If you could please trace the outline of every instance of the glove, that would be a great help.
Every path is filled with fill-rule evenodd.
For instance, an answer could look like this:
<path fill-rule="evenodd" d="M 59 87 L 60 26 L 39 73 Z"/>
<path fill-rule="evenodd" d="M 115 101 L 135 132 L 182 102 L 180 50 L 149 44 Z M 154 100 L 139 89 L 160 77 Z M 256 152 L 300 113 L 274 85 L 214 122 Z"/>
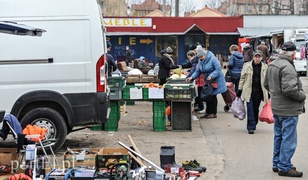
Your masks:
<path fill-rule="evenodd" d="M 242 91 L 243 90 L 238 90 L 237 93 L 237 97 L 241 97 Z"/>

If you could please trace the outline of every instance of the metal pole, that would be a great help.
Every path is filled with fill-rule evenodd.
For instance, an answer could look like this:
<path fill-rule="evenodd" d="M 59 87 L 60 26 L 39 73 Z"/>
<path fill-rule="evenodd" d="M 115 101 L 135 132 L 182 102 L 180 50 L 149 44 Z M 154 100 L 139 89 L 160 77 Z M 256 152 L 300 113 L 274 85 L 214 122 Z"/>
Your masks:
<path fill-rule="evenodd" d="M 148 163 L 154 167 L 158 170 L 164 172 L 164 170 L 149 160 L 145 158 L 141 155 L 127 146 L 121 142 L 119 142 L 117 143 L 123 147 L 137 156 Z"/>

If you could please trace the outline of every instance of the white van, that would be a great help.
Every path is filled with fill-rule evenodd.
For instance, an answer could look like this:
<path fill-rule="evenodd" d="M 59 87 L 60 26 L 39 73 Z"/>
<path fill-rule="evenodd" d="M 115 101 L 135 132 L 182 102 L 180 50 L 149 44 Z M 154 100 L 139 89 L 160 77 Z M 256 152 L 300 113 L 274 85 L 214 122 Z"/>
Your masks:
<path fill-rule="evenodd" d="M 73 127 L 86 125 L 103 123 L 107 121 L 109 114 L 109 100 L 106 90 L 106 76 L 105 71 L 106 49 L 105 29 L 102 23 L 102 15 L 100 6 L 96 0 L 0 0 L 0 21 L 11 21 L 46 30 L 41 37 L 27 36 L 19 36 L 8 34 L 0 33 L 0 108 L 16 116 L 24 127 L 28 124 L 35 124 L 48 129 L 47 136 L 58 140 L 54 147 L 55 151 L 59 150 L 64 143 L 68 133 L 73 131 Z"/>

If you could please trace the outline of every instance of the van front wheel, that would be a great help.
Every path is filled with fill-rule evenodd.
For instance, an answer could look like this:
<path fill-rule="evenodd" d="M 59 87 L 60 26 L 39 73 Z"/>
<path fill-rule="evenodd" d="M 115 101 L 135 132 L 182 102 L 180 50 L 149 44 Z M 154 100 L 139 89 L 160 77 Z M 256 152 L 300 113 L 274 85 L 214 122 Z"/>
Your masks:
<path fill-rule="evenodd" d="M 50 108 L 37 108 L 32 110 L 25 114 L 25 115 L 21 120 L 20 122 L 22 127 L 24 128 L 29 124 L 38 126 L 47 129 L 46 135 L 48 139 L 55 139 L 57 140 L 55 144 L 55 145 L 52 146 L 52 149 L 56 152 L 61 148 L 64 143 L 66 139 L 67 133 L 67 126 L 64 119 L 61 114 L 54 110 Z M 46 152 L 50 152 L 50 148 L 45 148 Z"/>

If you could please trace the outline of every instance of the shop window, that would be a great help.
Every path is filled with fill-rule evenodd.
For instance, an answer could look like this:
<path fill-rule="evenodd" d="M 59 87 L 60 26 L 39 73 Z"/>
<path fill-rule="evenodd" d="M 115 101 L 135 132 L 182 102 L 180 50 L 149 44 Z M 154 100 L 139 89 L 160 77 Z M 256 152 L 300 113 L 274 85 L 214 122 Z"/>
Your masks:
<path fill-rule="evenodd" d="M 178 41 L 177 36 L 157 36 L 156 41 L 156 56 L 160 56 L 160 54 L 161 50 L 162 50 L 168 47 L 169 45 L 173 50 L 173 54 L 174 56 L 178 56 L 177 43 Z"/>

